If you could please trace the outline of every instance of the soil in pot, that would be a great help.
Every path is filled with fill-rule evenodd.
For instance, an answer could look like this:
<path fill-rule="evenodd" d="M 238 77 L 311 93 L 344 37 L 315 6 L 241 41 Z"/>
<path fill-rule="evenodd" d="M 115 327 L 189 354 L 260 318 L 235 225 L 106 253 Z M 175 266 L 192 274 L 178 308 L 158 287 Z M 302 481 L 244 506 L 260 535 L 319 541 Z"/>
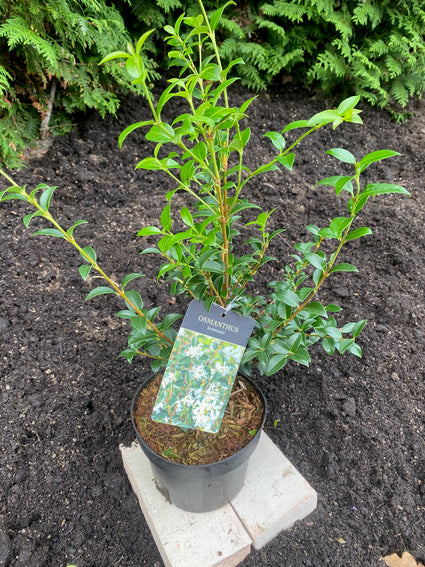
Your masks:
<path fill-rule="evenodd" d="M 149 447 L 156 453 L 171 461 L 188 465 L 200 465 L 218 462 L 229 457 L 244 448 L 251 440 L 261 426 L 264 414 L 263 402 L 257 390 L 240 375 L 236 378 L 220 429 L 216 434 L 194 430 L 186 430 L 173 426 L 156 422 L 151 419 L 152 411 L 163 375 L 157 375 L 142 392 L 138 400 L 134 414 L 134 422 L 141 436 Z"/>

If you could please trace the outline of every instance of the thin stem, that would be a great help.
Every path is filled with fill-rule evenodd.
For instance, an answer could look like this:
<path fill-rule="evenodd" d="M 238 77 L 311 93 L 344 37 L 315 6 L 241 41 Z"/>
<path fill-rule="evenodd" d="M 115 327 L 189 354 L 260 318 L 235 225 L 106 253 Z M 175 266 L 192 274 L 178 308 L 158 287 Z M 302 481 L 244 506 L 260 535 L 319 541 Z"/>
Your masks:
<path fill-rule="evenodd" d="M 215 37 L 215 31 L 212 29 L 204 7 L 202 1 L 203 0 L 197 0 L 200 7 L 209 31 L 209 35 L 214 51 L 216 59 L 221 71 L 223 70 L 221 60 L 218 49 L 217 43 Z M 223 91 L 226 109 L 229 107 L 228 99 L 227 88 Z"/>
<path fill-rule="evenodd" d="M 229 291 L 229 275 L 228 271 L 229 265 L 229 242 L 227 233 L 228 215 L 228 209 L 226 191 L 222 192 L 220 172 L 218 166 L 214 149 L 214 136 L 212 135 L 205 138 L 207 143 L 211 159 L 212 159 L 215 175 L 215 192 L 217 196 L 220 213 L 219 223 L 220 222 L 222 237 L 223 241 L 222 260 L 224 264 L 224 273 L 225 281 L 224 285 L 225 297 L 227 299 Z"/>
<path fill-rule="evenodd" d="M 7 175 L 5 171 L 2 169 L 0 169 L 0 174 L 8 180 L 11 185 L 21 190 L 21 188 L 15 183 L 11 177 Z"/>
<path fill-rule="evenodd" d="M 80 253 L 92 266 L 108 283 L 115 291 L 117 295 L 130 305 L 135 312 L 140 316 L 145 318 L 146 316 L 130 299 L 125 292 L 119 285 L 103 271 L 96 261 L 92 260 L 82 247 L 77 243 L 75 239 L 66 232 L 55 220 L 48 211 L 45 211 L 45 218 L 59 230 L 63 234 L 65 239 L 77 249 Z M 152 321 L 146 318 L 147 324 L 150 328 L 158 337 L 172 345 L 173 341 L 166 336 Z M 38 209 L 44 211 L 36 202 L 32 204 L 37 206 Z"/>
<path fill-rule="evenodd" d="M 0 169 L 0 173 L 15 187 L 19 189 L 19 193 L 24 196 L 26 201 L 30 203 L 35 208 L 42 213 L 42 217 L 52 224 L 74 248 L 76 248 L 83 258 L 85 258 L 91 265 L 114 290 L 118 296 L 128 303 L 137 314 L 142 317 L 147 317 L 130 299 L 122 288 L 100 268 L 97 262 L 92 259 L 87 253 L 77 242 L 74 237 L 67 232 L 54 218 L 48 210 L 42 208 L 35 198 L 28 194 L 23 188 L 18 186 L 4 171 Z M 150 328 L 160 339 L 172 345 L 173 341 L 166 336 L 153 322 L 146 318 L 147 324 Z"/>
<path fill-rule="evenodd" d="M 306 137 L 321 127 L 325 125 L 325 123 L 321 123 L 323 124 L 316 125 L 312 128 L 299 137 L 294 143 L 279 154 L 279 156 L 275 158 L 268 163 L 258 168 L 254 171 L 248 174 L 248 175 L 241 185 L 240 190 L 241 191 L 248 181 L 260 173 L 262 173 L 263 167 L 270 166 L 275 164 L 279 161 L 278 157 L 283 157 L 287 154 Z"/>

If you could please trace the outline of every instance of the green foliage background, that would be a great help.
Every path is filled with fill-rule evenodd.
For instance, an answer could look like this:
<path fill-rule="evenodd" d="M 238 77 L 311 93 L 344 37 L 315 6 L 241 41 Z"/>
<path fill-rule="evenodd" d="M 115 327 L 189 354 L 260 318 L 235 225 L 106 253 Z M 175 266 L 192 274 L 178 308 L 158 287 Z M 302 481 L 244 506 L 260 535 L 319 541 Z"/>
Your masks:
<path fill-rule="evenodd" d="M 218 30 L 221 55 L 225 63 L 240 56 L 246 63 L 235 68 L 244 85 L 253 90 L 264 90 L 283 75 L 293 75 L 296 79 L 318 86 L 325 94 L 343 96 L 356 93 L 371 104 L 389 110 L 399 119 L 410 98 L 423 92 L 425 84 L 425 3 L 421 0 L 277 0 L 270 1 L 249 0 L 227 6 Z M 2 160 L 11 168 L 19 163 L 18 156 L 27 142 L 38 136 L 41 118 L 46 110 L 52 82 L 56 78 L 57 84 L 52 126 L 55 133 L 65 131 L 72 120 L 72 112 L 95 107 L 103 115 L 117 110 L 120 92 L 128 87 L 119 64 L 98 67 L 97 62 L 110 51 L 123 49 L 128 40 L 151 28 L 161 29 L 164 24 L 173 22 L 182 11 L 190 14 L 198 11 L 197 3 L 185 0 L 40 0 L 0 0 L 0 149 Z M 165 61 L 162 36 L 159 30 L 147 43 L 150 79 L 156 78 L 156 62 Z M 205 0 L 207 10 L 216 10 L 222 3 L 215 0 Z"/>
<path fill-rule="evenodd" d="M 98 62 L 109 52 L 123 48 L 130 38 L 121 12 L 129 11 L 128 1 L 121 2 L 119 8 L 104 0 L 0 0 L 0 143 L 1 161 L 11 167 L 19 164 L 18 156 L 28 142 L 38 137 L 42 117 L 46 111 L 52 87 L 56 88 L 51 126 L 54 133 L 62 133 L 71 127 L 72 113 L 90 108 L 97 108 L 102 116 L 109 112 L 114 113 L 119 105 L 118 90 L 128 87 L 128 80 L 119 64 L 99 67 Z"/>

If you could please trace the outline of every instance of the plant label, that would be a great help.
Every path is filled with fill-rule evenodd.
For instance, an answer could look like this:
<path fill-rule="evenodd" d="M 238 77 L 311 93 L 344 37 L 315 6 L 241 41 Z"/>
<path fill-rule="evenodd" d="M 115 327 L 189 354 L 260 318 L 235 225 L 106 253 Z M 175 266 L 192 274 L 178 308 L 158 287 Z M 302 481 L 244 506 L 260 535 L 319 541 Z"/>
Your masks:
<path fill-rule="evenodd" d="M 205 309 L 203 303 L 193 300 L 189 306 L 182 323 L 166 368 L 152 413 L 152 420 L 184 428 L 195 429 L 215 433 L 219 430 L 237 372 L 246 346 L 255 324 L 252 318 L 243 316 L 212 303 L 209 313 Z"/>

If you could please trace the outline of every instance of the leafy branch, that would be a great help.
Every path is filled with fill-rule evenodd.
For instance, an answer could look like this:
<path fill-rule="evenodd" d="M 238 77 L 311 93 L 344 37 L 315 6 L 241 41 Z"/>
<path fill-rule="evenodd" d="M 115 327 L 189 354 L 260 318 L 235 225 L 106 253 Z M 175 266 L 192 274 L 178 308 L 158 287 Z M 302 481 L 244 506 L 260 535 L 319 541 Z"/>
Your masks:
<path fill-rule="evenodd" d="M 349 242 L 371 234 L 370 227 L 355 226 L 359 214 L 371 197 L 390 194 L 410 194 L 403 187 L 389 183 L 370 183 L 362 185 L 362 174 L 371 164 L 400 155 L 394 150 L 381 150 L 369 153 L 358 160 L 345 148 L 332 148 L 327 153 L 342 164 L 353 168 L 352 175 L 335 175 L 319 181 L 316 186 L 332 186 L 338 198 L 345 197 L 349 215 L 333 218 L 327 227 L 306 226 L 312 237 L 311 241 L 298 243 L 281 280 L 269 282 L 269 294 L 250 296 L 250 286 L 264 266 L 275 259 L 267 255 L 271 241 L 284 229 L 269 231 L 268 224 L 273 211 L 264 211 L 244 195 L 247 184 L 255 177 L 274 171 L 292 171 L 295 161 L 295 150 L 307 137 L 330 124 L 335 130 L 341 123 L 362 124 L 357 95 L 342 101 L 336 109 L 319 112 L 309 119 L 293 121 L 282 129 L 264 133 L 271 143 L 273 153 L 265 163 L 252 170 L 245 162 L 245 150 L 251 138 L 251 129 L 240 127 L 256 97 L 251 97 L 239 107 L 229 105 L 228 89 L 235 79 L 227 77 L 233 66 L 243 64 L 240 59 L 233 60 L 224 69 L 214 33 L 226 7 L 234 4 L 230 1 L 207 17 L 202 2 L 198 0 L 202 12 L 196 16 L 180 16 L 173 25 L 165 25 L 169 60 L 180 70 L 156 100 L 149 89 L 145 46 L 153 30 L 145 32 L 134 46 L 128 44 L 127 51 L 113 51 L 102 60 L 101 65 L 122 59 L 133 86 L 140 86 L 150 108 L 150 118 L 128 126 L 119 137 L 119 146 L 137 129 L 145 129 L 145 139 L 155 144 L 153 154 L 142 159 L 135 168 L 165 173 L 175 184 L 165 196 L 165 203 L 157 226 L 145 226 L 139 231 L 137 236 L 156 239 L 156 245 L 146 247 L 141 254 L 154 253 L 163 258 L 156 277 L 170 284 L 170 293 L 202 301 L 208 310 L 214 302 L 255 319 L 256 325 L 242 360 L 242 369 L 249 374 L 254 363 L 262 374 L 271 375 L 278 371 L 290 360 L 306 365 L 310 363 L 309 348 L 319 341 L 328 354 L 349 352 L 358 357 L 363 353 L 356 341 L 366 321 L 349 323 L 339 328 L 334 315 L 342 309 L 334 304 L 324 305 L 316 299 L 324 283 L 332 274 L 358 271 L 352 264 L 340 261 L 341 252 Z M 142 274 L 130 274 L 118 285 L 99 266 L 94 248 L 79 246 L 73 235 L 76 228 L 86 221 L 80 220 L 66 231 L 49 212 L 50 201 L 55 189 L 42 184 L 29 193 L 15 184 L 5 172 L 0 172 L 13 185 L 0 194 L 0 202 L 13 199 L 25 201 L 36 210 L 23 218 L 27 228 L 34 217 L 43 217 L 51 226 L 34 233 L 63 238 L 79 252 L 85 262 L 78 270 L 85 281 L 92 269 L 104 279 L 107 285 L 93 289 L 86 298 L 115 293 L 127 306 L 117 315 L 130 321 L 131 329 L 127 349 L 121 354 L 131 361 L 135 355 L 147 354 L 155 371 L 166 365 L 176 334 L 173 324 L 180 316 L 172 313 L 157 321 L 159 306 L 146 310 L 139 292 L 126 286 Z M 161 117 L 164 107 L 176 98 L 186 103 L 186 111 L 167 122 Z M 244 218 L 249 209 L 260 210 L 255 218 Z M 186 197 L 183 207 L 174 197 L 178 192 Z M 296 133 L 295 141 L 286 142 Z"/>

